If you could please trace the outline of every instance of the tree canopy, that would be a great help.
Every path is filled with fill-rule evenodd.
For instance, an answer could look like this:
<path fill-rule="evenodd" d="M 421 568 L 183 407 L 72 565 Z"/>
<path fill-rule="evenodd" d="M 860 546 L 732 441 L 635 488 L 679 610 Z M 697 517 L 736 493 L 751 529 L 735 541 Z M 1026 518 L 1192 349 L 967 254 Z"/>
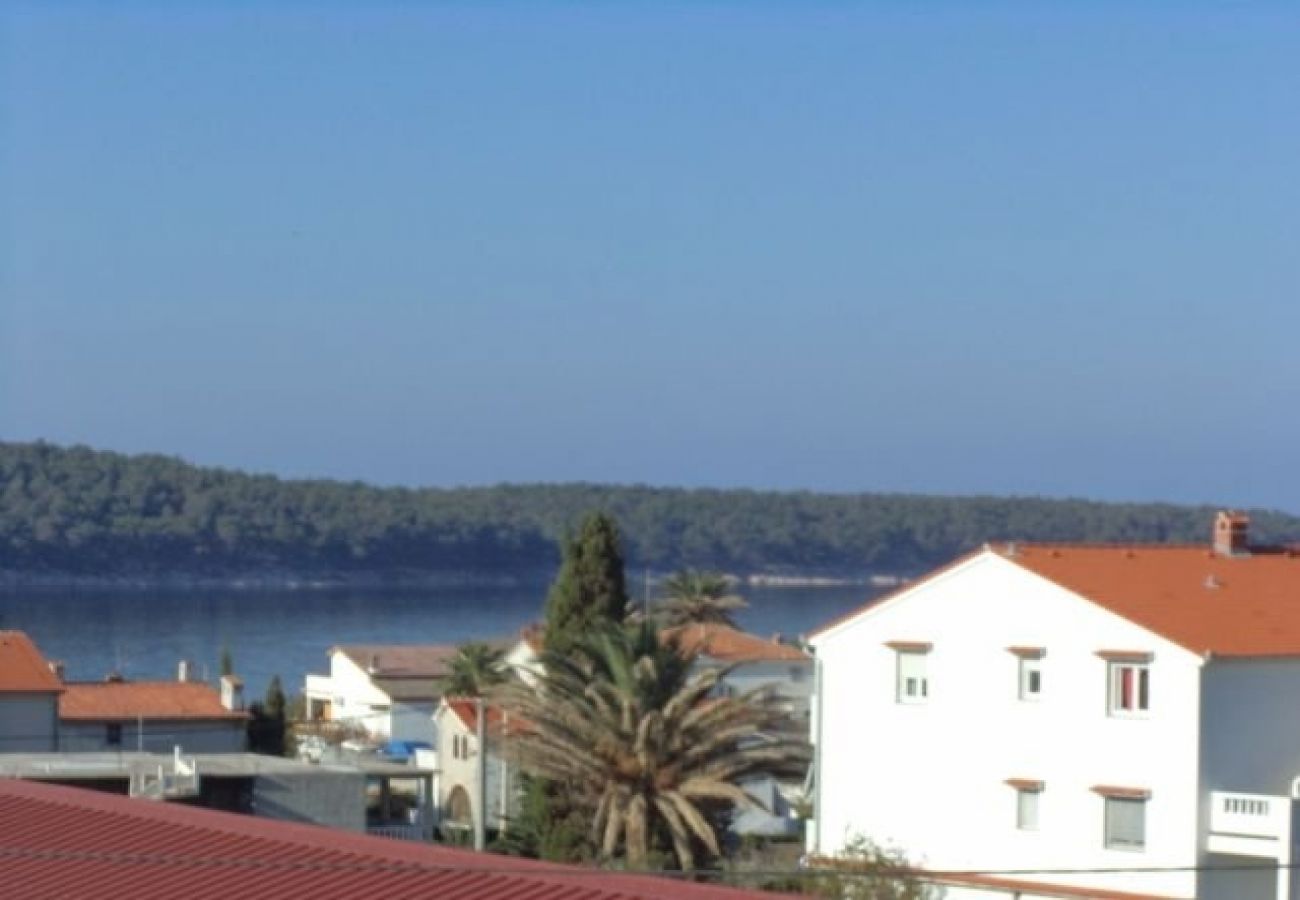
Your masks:
<path fill-rule="evenodd" d="M 628 606 L 621 541 L 617 525 L 608 515 L 596 511 L 585 518 L 577 533 L 565 540 L 561 566 L 546 599 L 544 645 L 551 650 L 562 654 L 586 635 L 622 621 Z"/>
<path fill-rule="evenodd" d="M 628 564 L 662 570 L 693 567 L 741 573 L 910 574 L 926 570 L 988 540 L 1208 542 L 1214 508 L 1031 498 L 809 493 L 568 484 L 439 489 L 383 488 L 326 480 L 291 480 L 190 465 L 178 459 L 155 455 L 132 456 L 45 443 L 0 443 L 0 578 L 64 576 L 99 578 L 299 576 L 348 578 L 359 574 L 528 573 L 554 571 L 557 544 L 589 509 L 602 509 L 618 519 Z M 1300 539 L 1300 519 L 1274 512 L 1252 511 L 1252 534 L 1264 541 Z"/>

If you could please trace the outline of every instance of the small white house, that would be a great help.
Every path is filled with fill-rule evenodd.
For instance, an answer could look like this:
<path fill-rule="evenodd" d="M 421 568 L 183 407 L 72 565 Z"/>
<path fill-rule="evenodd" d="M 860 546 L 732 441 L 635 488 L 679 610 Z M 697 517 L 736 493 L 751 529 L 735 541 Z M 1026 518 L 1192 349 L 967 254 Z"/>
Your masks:
<path fill-rule="evenodd" d="M 479 811 L 479 763 L 486 766 L 484 791 L 486 812 L 485 827 L 486 831 L 499 831 L 507 827 L 509 819 L 518 812 L 518 773 L 502 754 L 511 732 L 509 716 L 497 707 L 472 698 L 443 698 L 435 715 L 439 769 L 437 788 L 440 820 L 445 829 L 472 831 Z M 481 757 L 478 735 L 478 717 L 481 703 L 485 718 L 484 728 L 487 745 L 486 755 Z"/>
<path fill-rule="evenodd" d="M 832 858 L 858 835 L 898 848 L 931 872 L 975 873 L 950 880 L 947 896 L 1114 896 L 1240 900 L 1289 897 L 1295 888 L 1293 827 L 1300 772 L 1300 550 L 1250 546 L 1245 516 L 1220 513 L 1212 546 L 1006 544 L 987 546 L 814 633 L 819 687 L 811 731 L 817 754 L 815 817 L 808 834 L 809 853 Z"/>
<path fill-rule="evenodd" d="M 329 652 L 330 675 L 307 674 L 304 689 L 308 718 L 314 721 L 329 721 L 362 730 L 376 740 L 434 741 L 433 718 L 441 693 L 440 685 L 458 648 L 453 645 L 349 645 L 332 647 Z"/>

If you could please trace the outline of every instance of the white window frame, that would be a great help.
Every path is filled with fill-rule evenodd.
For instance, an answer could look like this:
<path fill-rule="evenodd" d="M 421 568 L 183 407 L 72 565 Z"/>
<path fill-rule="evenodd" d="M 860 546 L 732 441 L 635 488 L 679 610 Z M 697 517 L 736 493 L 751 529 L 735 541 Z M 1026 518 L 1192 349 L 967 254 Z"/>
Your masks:
<path fill-rule="evenodd" d="M 1151 697 L 1151 665 L 1149 660 L 1133 659 L 1114 659 L 1107 662 L 1107 708 L 1109 716 L 1129 718 L 1142 718 L 1150 715 Z M 1125 689 L 1126 676 L 1131 679 Z"/>
<path fill-rule="evenodd" d="M 1150 798 L 1138 796 L 1103 795 L 1103 845 L 1105 849 L 1127 852 L 1144 852 L 1146 848 L 1147 805 Z M 1131 816 L 1136 809 L 1137 820 L 1136 837 L 1116 833 L 1120 830 L 1116 825 L 1115 819 L 1122 815 L 1121 810 L 1128 810 Z"/>
<path fill-rule="evenodd" d="M 900 648 L 895 650 L 896 656 L 896 702 L 900 704 L 919 705 L 929 702 L 928 649 L 921 649 Z"/>
<path fill-rule="evenodd" d="M 1042 787 L 1016 787 L 1016 830 L 1026 832 L 1036 832 L 1040 830 L 1040 818 Z"/>

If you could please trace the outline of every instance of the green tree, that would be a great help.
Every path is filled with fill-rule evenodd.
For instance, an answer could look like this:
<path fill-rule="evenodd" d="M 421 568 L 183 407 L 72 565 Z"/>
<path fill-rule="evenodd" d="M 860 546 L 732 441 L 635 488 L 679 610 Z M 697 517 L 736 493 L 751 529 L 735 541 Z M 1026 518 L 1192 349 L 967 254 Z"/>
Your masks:
<path fill-rule="evenodd" d="M 228 644 L 223 644 L 220 654 L 219 663 L 219 673 L 221 677 L 228 677 L 234 675 L 233 655 Z"/>
<path fill-rule="evenodd" d="M 804 893 L 835 900 L 935 900 L 942 895 L 942 889 L 921 880 L 918 876 L 918 867 L 896 848 L 883 847 L 858 834 L 852 837 L 834 860 L 821 860 L 817 866 L 818 874 L 806 880 L 803 885 Z"/>
<path fill-rule="evenodd" d="M 287 726 L 287 699 L 283 690 L 280 677 L 276 674 L 270 681 L 263 701 L 251 704 L 249 709 L 248 742 L 250 751 L 265 755 L 284 756 L 286 748 Z"/>
<path fill-rule="evenodd" d="M 728 580 L 720 573 L 687 569 L 675 573 L 665 580 L 663 587 L 666 596 L 655 605 L 655 615 L 663 625 L 670 627 L 695 623 L 720 624 L 736 628 L 734 614 L 748 606 L 745 600 L 731 592 Z"/>
<path fill-rule="evenodd" d="M 563 655 L 586 635 L 622 620 L 628 605 L 620 534 L 614 519 L 598 511 L 587 516 L 576 533 L 564 543 L 562 564 L 546 600 L 544 642 L 546 648 Z"/>
<path fill-rule="evenodd" d="M 450 662 L 448 675 L 443 679 L 441 687 L 444 695 L 451 696 L 472 697 L 483 696 L 493 687 L 504 682 L 507 677 L 504 660 L 504 651 L 482 642 L 469 642 L 459 647 L 457 653 Z"/>
<path fill-rule="evenodd" d="M 622 857 L 630 868 L 645 868 L 662 837 L 683 870 L 692 870 L 702 851 L 718 857 L 717 812 L 729 807 L 758 805 L 739 785 L 745 779 L 765 775 L 802 775 L 810 758 L 807 745 L 770 687 L 735 696 L 713 696 L 727 669 L 692 670 L 693 659 L 671 644 L 663 644 L 649 622 L 626 628 L 607 628 L 578 642 L 571 654 L 545 651 L 537 685 L 511 684 L 501 690 L 502 703 L 530 725 L 512 738 L 509 750 L 525 772 L 551 780 L 591 824 L 589 837 L 606 861 Z"/>

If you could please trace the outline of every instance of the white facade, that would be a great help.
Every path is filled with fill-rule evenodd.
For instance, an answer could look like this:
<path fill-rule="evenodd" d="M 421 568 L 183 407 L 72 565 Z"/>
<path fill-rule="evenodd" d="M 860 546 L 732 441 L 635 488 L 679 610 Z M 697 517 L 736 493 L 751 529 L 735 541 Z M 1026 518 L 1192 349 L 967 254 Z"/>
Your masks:
<path fill-rule="evenodd" d="M 311 717 L 327 718 L 331 721 L 361 729 L 376 739 L 435 742 L 433 716 L 438 703 L 432 698 L 405 699 L 392 697 L 377 684 L 374 676 L 340 649 L 335 648 L 330 654 L 330 676 L 308 675 L 305 684 L 305 695 Z"/>
<path fill-rule="evenodd" d="M 478 785 L 480 750 L 476 732 L 448 703 L 443 702 L 435 714 L 439 771 L 437 798 L 440 820 L 448 827 L 469 827 L 479 814 Z M 518 808 L 517 786 L 518 774 L 492 743 L 508 739 L 508 733 L 503 737 L 500 728 L 491 728 L 487 735 L 489 745 L 486 758 L 486 828 L 490 831 L 504 829 Z M 472 818 L 466 819 L 458 815 L 462 802 Z M 472 701 L 457 700 L 458 705 L 472 704 Z M 461 799 L 455 800 L 452 795 L 459 795 Z"/>
<path fill-rule="evenodd" d="M 980 553 L 814 636 L 820 690 L 811 728 L 817 754 L 815 814 L 808 836 L 810 853 L 834 856 L 855 834 L 901 848 L 913 862 L 933 871 L 1076 870 L 1025 876 L 1025 880 L 1181 898 L 1274 897 L 1272 872 L 1197 874 L 1198 866 L 1268 862 L 1208 853 L 1212 790 L 1288 794 L 1300 767 L 1300 721 L 1293 698 L 1300 696 L 1300 660 L 1209 661 L 991 552 Z M 1140 868 L 1163 872 L 1082 873 L 1078 870 Z M 1134 666 L 1124 696 L 1118 666 Z M 1146 679 L 1146 702 L 1139 701 L 1142 677 Z"/>

